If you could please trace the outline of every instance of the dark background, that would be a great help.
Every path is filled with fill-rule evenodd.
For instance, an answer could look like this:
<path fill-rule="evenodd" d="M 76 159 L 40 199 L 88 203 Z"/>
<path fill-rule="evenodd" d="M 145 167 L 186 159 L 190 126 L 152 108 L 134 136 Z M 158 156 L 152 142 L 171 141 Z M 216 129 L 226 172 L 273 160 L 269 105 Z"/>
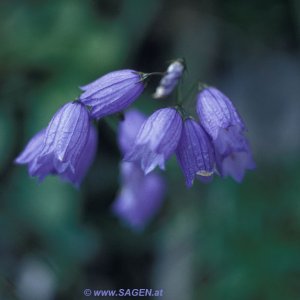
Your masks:
<path fill-rule="evenodd" d="M 296 0 L 161 1 L 119 0 L 30 0 L 1 0 L 0 5 L 0 226 L 0 299 L 84 299 L 83 288 L 106 289 L 129 288 L 164 288 L 164 299 L 181 300 L 197 299 L 216 300 L 300 299 L 300 140 L 299 136 L 300 102 L 300 2 Z M 98 124 L 100 141 L 96 160 L 79 191 L 51 176 L 41 184 L 28 177 L 26 168 L 13 165 L 13 160 L 35 132 L 46 126 L 54 112 L 63 104 L 78 97 L 80 85 L 87 83 L 112 70 L 127 68 L 148 72 L 165 70 L 168 60 L 183 56 L 188 66 L 185 82 L 203 81 L 216 86 L 231 98 L 245 120 L 257 167 L 254 172 L 248 172 L 242 184 L 237 184 L 231 179 L 216 178 L 208 186 L 196 181 L 191 191 L 185 188 L 184 179 L 174 158 L 168 163 L 165 175 L 168 182 L 168 191 L 162 208 L 143 232 L 133 232 L 111 213 L 111 205 L 119 188 L 118 165 L 121 158 L 117 147 L 115 132 L 103 121 Z M 161 102 L 150 99 L 155 87 L 155 79 L 135 105 L 147 113 L 168 102 Z"/>

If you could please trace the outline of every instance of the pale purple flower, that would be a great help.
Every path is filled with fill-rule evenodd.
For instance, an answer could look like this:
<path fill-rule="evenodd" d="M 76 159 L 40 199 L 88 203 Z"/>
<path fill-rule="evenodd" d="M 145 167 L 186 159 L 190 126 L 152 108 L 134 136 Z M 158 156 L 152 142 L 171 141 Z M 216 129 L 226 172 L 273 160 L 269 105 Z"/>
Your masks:
<path fill-rule="evenodd" d="M 121 179 L 122 183 L 120 191 L 112 207 L 114 212 L 118 216 L 132 227 L 136 229 L 142 229 L 158 211 L 162 204 L 165 192 L 165 183 L 163 179 L 159 174 L 153 173 L 144 176 L 143 171 L 135 163 L 127 162 L 121 162 Z"/>
<path fill-rule="evenodd" d="M 115 214 L 135 229 L 141 229 L 156 214 L 162 203 L 165 192 L 165 183 L 162 177 L 158 174 L 152 173 L 145 176 L 141 169 L 136 163 L 122 161 L 120 165 L 120 171 L 121 187 L 117 197 L 112 207 Z M 144 115 L 137 110 L 131 109 L 124 114 L 124 121 L 120 123 L 118 133 L 118 141 L 122 154 L 124 154 L 129 150 L 132 145 L 139 130 L 146 118 Z"/>
<path fill-rule="evenodd" d="M 18 164 L 27 164 L 30 176 L 35 176 L 42 180 L 49 174 L 59 175 L 62 179 L 72 182 L 76 187 L 80 184 L 94 158 L 97 142 L 97 136 L 90 120 L 88 112 L 84 106 L 78 102 L 72 102 L 65 105 L 54 115 L 47 128 L 40 131 L 31 139 L 21 154 L 14 161 Z"/>
<path fill-rule="evenodd" d="M 170 65 L 167 70 L 165 75 L 162 78 L 153 96 L 155 98 L 162 98 L 168 96 L 173 91 L 182 75 L 184 70 L 184 66 L 181 60 L 177 60 L 170 64 Z"/>
<path fill-rule="evenodd" d="M 27 144 L 23 151 L 20 154 L 15 160 L 15 163 L 20 164 L 27 164 L 28 166 L 28 171 L 31 176 L 34 172 L 34 171 L 37 167 L 37 159 L 43 147 L 44 143 L 46 128 L 44 128 L 33 136 Z M 44 164 L 42 171 L 39 177 L 40 180 L 44 179 L 44 177 L 55 172 L 52 163 L 47 163 L 49 164 Z"/>
<path fill-rule="evenodd" d="M 255 168 L 255 163 L 253 159 L 251 150 L 246 137 L 233 126 L 232 126 L 227 129 L 221 129 L 217 138 L 214 142 L 215 151 L 216 155 L 217 168 L 221 176 L 230 176 L 234 178 L 237 182 L 241 182 L 247 169 L 251 170 Z"/>
<path fill-rule="evenodd" d="M 125 109 L 140 96 L 144 89 L 143 76 L 141 73 L 131 70 L 125 69 L 127 70 L 122 70 L 111 72 L 101 77 L 88 85 L 81 87 L 84 92 L 80 95 L 80 101 L 86 105 L 91 107 L 91 116 L 98 119 L 111 114 L 119 112 Z"/>
<path fill-rule="evenodd" d="M 185 176 L 186 180 L 186 186 L 191 187 L 195 178 L 199 179 L 202 181 L 207 182 L 211 180 L 215 169 L 215 159 L 213 147 L 212 143 L 210 138 L 201 126 L 195 121 L 189 118 L 184 121 L 181 137 L 178 146 L 176 150 L 176 156 L 178 161 Z"/>
<path fill-rule="evenodd" d="M 255 168 L 255 164 L 253 160 L 251 151 L 246 138 L 244 134 L 246 130 L 244 123 L 230 100 L 216 88 L 210 87 L 201 91 L 198 96 L 197 105 L 197 112 L 200 119 L 200 122 L 212 139 L 215 151 L 217 165 L 217 169 L 221 176 L 232 176 L 236 181 L 240 182 L 243 178 L 244 174 L 246 170 Z"/>
<path fill-rule="evenodd" d="M 158 110 L 149 117 L 143 124 L 137 135 L 137 136 L 130 150 L 126 154 L 124 160 L 127 161 L 136 162 L 140 165 L 142 170 L 147 174 L 153 170 L 157 165 L 164 170 L 165 162 L 174 152 L 177 147 L 180 138 L 182 127 L 182 118 L 175 108 L 164 108 Z"/>
<path fill-rule="evenodd" d="M 146 116 L 139 111 L 135 109 L 130 109 L 124 113 L 124 120 L 119 124 L 118 133 L 118 143 L 120 148 L 123 155 L 130 150 L 140 129 L 142 125 L 146 119 Z"/>

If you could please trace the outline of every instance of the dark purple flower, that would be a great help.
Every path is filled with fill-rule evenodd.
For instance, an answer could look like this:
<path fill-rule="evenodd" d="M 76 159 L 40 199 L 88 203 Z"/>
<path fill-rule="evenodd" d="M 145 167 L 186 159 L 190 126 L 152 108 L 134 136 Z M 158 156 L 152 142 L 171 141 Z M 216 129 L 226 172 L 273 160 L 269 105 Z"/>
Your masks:
<path fill-rule="evenodd" d="M 47 128 L 42 130 L 35 135 L 29 142 L 22 153 L 16 158 L 15 162 L 19 164 L 27 164 L 30 176 L 35 176 L 42 180 L 49 174 L 59 175 L 61 178 L 71 182 L 78 187 L 94 157 L 97 141 L 97 136 L 94 129 L 91 124 L 88 112 L 84 106 L 78 102 L 72 102 L 63 106 L 53 117 Z"/>
<path fill-rule="evenodd" d="M 176 153 L 177 159 L 185 176 L 186 180 L 186 186 L 191 187 L 195 178 L 196 177 L 202 181 L 207 182 L 211 180 L 214 172 L 215 166 L 215 160 L 213 146 L 209 137 L 202 127 L 195 121 L 189 118 L 184 121 L 181 137 L 177 148 Z"/>
<path fill-rule="evenodd" d="M 95 81 L 80 88 L 84 91 L 80 97 L 80 101 L 86 105 L 91 106 L 91 116 L 98 119 L 111 114 L 119 112 L 125 109 L 140 96 L 144 89 L 143 77 L 142 74 L 133 70 L 121 70 L 117 71 L 111 72 L 101 77 Z"/>
<path fill-rule="evenodd" d="M 198 96 L 197 105 L 197 112 L 200 119 L 200 122 L 212 139 L 215 151 L 217 165 L 217 169 L 221 176 L 231 175 L 236 181 L 242 181 L 246 169 L 255 169 L 255 164 L 252 157 L 251 151 L 246 138 L 244 134 L 246 130 L 245 126 L 236 109 L 227 97 L 215 88 L 209 87 L 201 91 Z"/>
<path fill-rule="evenodd" d="M 122 184 L 121 189 L 113 205 L 113 212 L 117 215 L 132 227 L 136 229 L 142 229 L 157 212 L 161 206 L 165 192 L 165 183 L 162 177 L 154 173 L 149 174 L 145 176 L 139 166 L 130 162 L 121 162 L 121 178 Z"/>
<path fill-rule="evenodd" d="M 153 170 L 157 165 L 162 169 L 164 169 L 165 162 L 174 152 L 177 147 L 180 138 L 182 127 L 182 118 L 175 108 L 164 108 L 159 110 L 158 110 L 149 117 L 143 124 L 139 131 L 132 147 L 126 154 L 124 160 L 126 161 L 137 162 L 141 167 L 143 171 L 147 174 Z"/>
<path fill-rule="evenodd" d="M 166 73 L 162 78 L 158 86 L 154 95 L 152 96 L 155 98 L 162 98 L 169 95 L 174 89 L 182 75 L 184 70 L 184 66 L 180 59 L 172 63 L 168 68 Z"/>

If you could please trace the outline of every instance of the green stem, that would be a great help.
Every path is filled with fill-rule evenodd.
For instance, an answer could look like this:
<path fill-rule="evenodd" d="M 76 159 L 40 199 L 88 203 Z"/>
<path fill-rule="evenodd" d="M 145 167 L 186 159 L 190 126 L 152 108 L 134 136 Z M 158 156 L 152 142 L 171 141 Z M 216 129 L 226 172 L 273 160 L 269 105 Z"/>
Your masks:
<path fill-rule="evenodd" d="M 176 101 L 177 105 L 182 106 L 183 101 L 182 94 L 181 83 L 181 79 L 176 88 Z"/>
<path fill-rule="evenodd" d="M 198 90 L 199 92 L 208 87 L 208 85 L 206 83 L 200 82 L 198 84 Z"/>
<path fill-rule="evenodd" d="M 144 73 L 140 74 L 142 75 L 142 80 L 148 79 L 148 77 L 156 75 L 161 76 L 163 76 L 167 73 L 163 72 L 154 72 L 150 73 Z"/>

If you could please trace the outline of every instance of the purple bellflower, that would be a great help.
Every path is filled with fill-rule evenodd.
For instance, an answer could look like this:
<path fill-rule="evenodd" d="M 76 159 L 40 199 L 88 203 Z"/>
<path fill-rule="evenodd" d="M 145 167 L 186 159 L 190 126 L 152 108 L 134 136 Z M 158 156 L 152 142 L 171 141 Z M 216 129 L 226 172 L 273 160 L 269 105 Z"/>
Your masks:
<path fill-rule="evenodd" d="M 182 75 L 184 70 L 184 66 L 181 60 L 176 60 L 169 66 L 166 73 L 162 78 L 153 96 L 155 98 L 162 98 L 168 96 L 173 91 Z"/>
<path fill-rule="evenodd" d="M 164 108 L 156 111 L 143 123 L 131 148 L 125 155 L 124 160 L 138 163 L 145 174 L 149 173 L 158 165 L 161 169 L 165 169 L 165 161 L 173 154 L 177 147 L 180 138 L 182 127 L 182 120 L 181 116 L 175 108 Z"/>
<path fill-rule="evenodd" d="M 247 169 L 254 169 L 255 165 L 248 142 L 244 134 L 246 130 L 244 123 L 230 100 L 225 95 L 215 88 L 210 87 L 204 89 L 198 94 L 197 105 L 197 112 L 202 125 L 213 141 L 216 159 L 217 169 L 221 176 L 231 176 L 238 182 L 242 181 L 244 174 Z"/>
<path fill-rule="evenodd" d="M 83 92 L 80 97 L 80 101 L 86 105 L 91 107 L 91 117 L 98 119 L 105 116 L 119 112 L 125 109 L 140 96 L 144 89 L 143 77 L 142 73 L 126 69 L 127 70 L 122 70 L 111 72 L 103 76 L 91 83 L 82 87 Z"/>
<path fill-rule="evenodd" d="M 145 225 L 151 219 L 161 206 L 164 197 L 165 189 L 165 183 L 162 177 L 156 173 L 152 173 L 145 176 L 140 167 L 135 163 L 122 161 L 120 166 L 121 172 L 121 189 L 112 207 L 115 214 L 125 221 L 127 224 L 136 229 L 142 229 Z M 146 118 L 143 114 L 136 110 L 131 110 L 124 113 L 125 120 L 120 123 L 118 133 L 118 140 L 121 152 L 125 154 L 131 147 L 139 130 Z"/>
<path fill-rule="evenodd" d="M 178 146 L 176 150 L 176 156 L 180 166 L 185 176 L 186 180 L 186 186 L 191 187 L 195 178 L 199 179 L 204 182 L 209 182 L 212 178 L 214 172 L 215 166 L 215 160 L 213 146 L 210 138 L 200 124 L 190 118 L 189 118 L 184 121 L 181 137 Z"/>
<path fill-rule="evenodd" d="M 54 115 L 47 128 L 40 131 L 31 139 L 21 154 L 14 160 L 18 164 L 27 164 L 30 176 L 35 176 L 42 180 L 49 174 L 58 175 L 63 179 L 72 183 L 76 186 L 79 186 L 94 158 L 97 144 L 97 135 L 91 123 L 88 111 L 80 102 L 74 102 L 66 104 Z"/>
<path fill-rule="evenodd" d="M 136 229 L 142 229 L 157 212 L 161 206 L 165 192 L 165 183 L 162 177 L 156 173 L 151 173 L 145 176 L 142 170 L 135 163 L 127 162 L 121 162 L 121 177 L 122 185 L 119 193 L 113 205 L 113 212 L 117 215 L 132 227 Z"/>

